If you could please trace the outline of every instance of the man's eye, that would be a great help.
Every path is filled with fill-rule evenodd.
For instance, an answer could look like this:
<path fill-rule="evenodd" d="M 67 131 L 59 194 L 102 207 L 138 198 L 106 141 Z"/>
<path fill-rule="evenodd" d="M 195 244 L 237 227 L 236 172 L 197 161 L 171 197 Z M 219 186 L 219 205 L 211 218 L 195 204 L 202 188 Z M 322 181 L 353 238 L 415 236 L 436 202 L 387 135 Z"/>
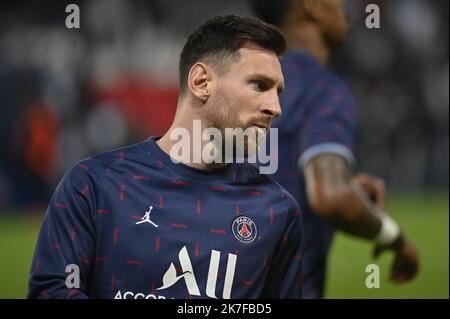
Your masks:
<path fill-rule="evenodd" d="M 263 82 L 259 81 L 252 81 L 252 83 L 258 91 L 266 91 L 267 89 L 266 85 Z"/>

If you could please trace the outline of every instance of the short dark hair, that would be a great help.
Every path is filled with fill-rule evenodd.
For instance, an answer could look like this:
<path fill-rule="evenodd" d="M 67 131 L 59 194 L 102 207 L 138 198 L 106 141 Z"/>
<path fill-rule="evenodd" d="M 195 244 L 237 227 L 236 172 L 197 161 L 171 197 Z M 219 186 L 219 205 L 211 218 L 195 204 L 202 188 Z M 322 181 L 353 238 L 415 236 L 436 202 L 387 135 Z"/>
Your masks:
<path fill-rule="evenodd" d="M 250 42 L 272 51 L 279 57 L 286 51 L 286 41 L 284 37 L 276 27 L 255 18 L 245 17 L 233 15 L 226 16 L 217 16 L 208 20 L 189 36 L 187 41 L 182 50 L 179 63 L 180 89 L 182 95 L 185 91 L 187 86 L 187 77 L 192 66 L 199 61 L 204 61 L 213 65 L 219 74 L 225 72 L 226 67 L 231 58 L 233 58 L 238 50 Z"/>
<path fill-rule="evenodd" d="M 292 0 L 249 0 L 250 5 L 257 17 L 266 22 L 274 25 L 278 27 L 281 27 L 285 21 L 288 13 L 292 6 Z"/>

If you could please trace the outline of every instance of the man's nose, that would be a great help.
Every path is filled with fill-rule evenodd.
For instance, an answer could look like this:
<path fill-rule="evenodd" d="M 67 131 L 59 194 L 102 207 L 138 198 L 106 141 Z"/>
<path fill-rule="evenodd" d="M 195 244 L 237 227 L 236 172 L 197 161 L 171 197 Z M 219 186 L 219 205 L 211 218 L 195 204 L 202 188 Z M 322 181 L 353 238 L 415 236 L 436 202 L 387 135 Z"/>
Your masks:
<path fill-rule="evenodd" d="M 280 116 L 281 116 L 282 112 L 279 99 L 278 94 L 275 94 L 275 97 L 272 97 L 271 101 L 268 102 L 265 106 L 263 110 L 263 113 L 271 117 L 272 118 L 276 118 Z"/>

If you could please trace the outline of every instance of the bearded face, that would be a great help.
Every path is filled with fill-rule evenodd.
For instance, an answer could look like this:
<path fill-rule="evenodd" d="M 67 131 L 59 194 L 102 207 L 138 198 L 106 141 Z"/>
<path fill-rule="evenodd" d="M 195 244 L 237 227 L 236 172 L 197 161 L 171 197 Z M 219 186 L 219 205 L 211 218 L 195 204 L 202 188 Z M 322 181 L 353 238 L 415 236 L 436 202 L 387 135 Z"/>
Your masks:
<path fill-rule="evenodd" d="M 255 45 L 249 45 L 249 47 L 245 46 L 239 50 L 239 58 L 231 64 L 226 72 L 218 77 L 213 87 L 208 102 L 204 107 L 205 112 L 206 126 L 219 129 L 222 135 L 222 147 L 224 151 L 226 144 L 233 146 L 234 154 L 247 158 L 255 155 L 271 125 L 272 119 L 281 115 L 281 108 L 279 102 L 279 96 L 284 87 L 284 81 L 278 57 L 272 52 Z"/>
<path fill-rule="evenodd" d="M 222 140 L 220 145 L 216 147 L 222 147 L 222 155 L 232 154 L 236 157 L 248 158 L 254 156 L 257 152 L 261 144 L 265 142 L 265 138 L 271 124 L 271 120 L 268 121 L 267 117 L 258 118 L 256 115 L 250 118 L 239 116 L 240 112 L 229 110 L 242 110 L 247 107 L 239 105 L 239 100 L 233 94 L 229 95 L 227 91 L 222 90 L 217 92 L 215 105 L 214 109 L 209 112 L 207 118 L 208 126 L 216 128 L 221 132 Z M 226 146 L 232 146 L 233 153 L 226 153 Z"/>

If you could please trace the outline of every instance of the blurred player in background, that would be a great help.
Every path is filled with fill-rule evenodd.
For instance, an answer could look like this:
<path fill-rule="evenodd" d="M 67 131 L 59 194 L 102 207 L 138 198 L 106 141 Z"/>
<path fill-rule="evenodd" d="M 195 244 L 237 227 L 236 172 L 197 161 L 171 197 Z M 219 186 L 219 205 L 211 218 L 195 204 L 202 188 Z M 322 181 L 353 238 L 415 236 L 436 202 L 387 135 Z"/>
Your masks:
<path fill-rule="evenodd" d="M 413 278 L 418 271 L 418 257 L 415 247 L 404 237 L 395 221 L 386 214 L 384 204 L 385 191 L 383 181 L 367 174 L 352 174 L 355 163 L 353 152 L 353 138 L 355 122 L 354 101 L 347 85 L 337 76 L 324 67 L 332 51 L 342 43 L 346 36 L 348 25 L 344 11 L 344 0 L 251 0 L 252 7 L 260 18 L 279 27 L 287 38 L 288 52 L 281 61 L 287 90 L 280 99 L 284 116 L 274 121 L 274 127 L 279 127 L 279 167 L 275 177 L 298 201 L 304 214 L 304 298 L 323 298 L 327 256 L 335 229 L 339 229 L 349 234 L 374 241 L 374 255 L 378 256 L 382 251 L 391 250 L 395 255 L 390 278 L 396 282 L 404 282 Z"/>

